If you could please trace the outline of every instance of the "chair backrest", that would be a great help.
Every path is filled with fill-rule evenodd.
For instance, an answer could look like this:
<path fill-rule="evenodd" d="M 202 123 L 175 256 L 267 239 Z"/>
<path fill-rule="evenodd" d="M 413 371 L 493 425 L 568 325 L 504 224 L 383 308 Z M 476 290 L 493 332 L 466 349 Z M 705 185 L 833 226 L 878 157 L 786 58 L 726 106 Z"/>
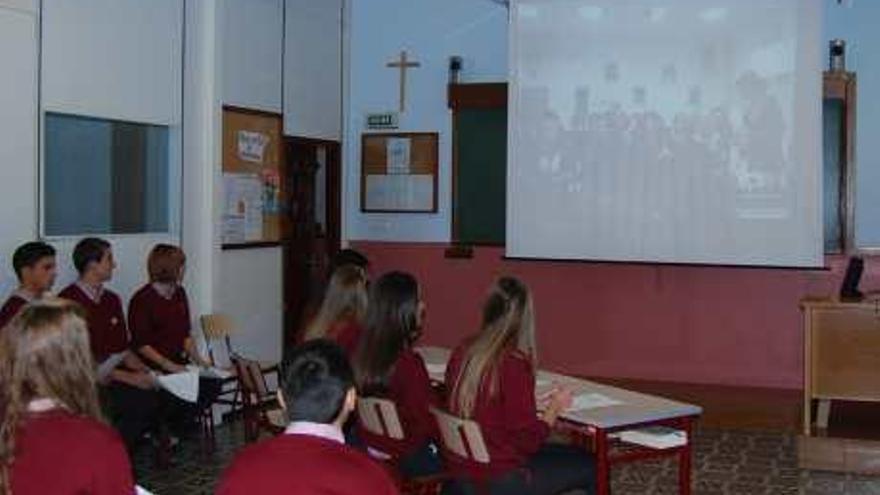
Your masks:
<path fill-rule="evenodd" d="M 233 360 L 243 395 L 246 399 L 257 399 L 268 396 L 271 392 L 269 390 L 259 362 L 241 357 L 236 355 Z"/>
<path fill-rule="evenodd" d="M 224 341 L 227 355 L 230 360 L 235 353 L 232 349 L 230 337 L 236 330 L 235 322 L 229 315 L 218 313 L 208 314 L 200 316 L 201 326 L 209 356 L 212 362 L 216 362 L 214 356 L 212 342 L 221 339 Z"/>
<path fill-rule="evenodd" d="M 376 435 L 388 437 L 396 440 L 400 440 L 404 438 L 404 434 L 395 403 L 387 399 L 374 397 L 363 397 L 358 399 L 357 407 L 358 419 L 366 430 Z"/>
<path fill-rule="evenodd" d="M 460 457 L 482 463 L 489 463 L 490 459 L 481 430 L 478 424 L 474 421 L 458 417 L 436 408 L 430 408 L 437 419 L 443 445 L 446 450 Z"/>
<path fill-rule="evenodd" d="M 220 339 L 231 335 L 235 330 L 235 325 L 233 319 L 228 315 L 220 313 L 202 315 L 200 318 L 201 325 L 206 338 L 213 339 Z"/>

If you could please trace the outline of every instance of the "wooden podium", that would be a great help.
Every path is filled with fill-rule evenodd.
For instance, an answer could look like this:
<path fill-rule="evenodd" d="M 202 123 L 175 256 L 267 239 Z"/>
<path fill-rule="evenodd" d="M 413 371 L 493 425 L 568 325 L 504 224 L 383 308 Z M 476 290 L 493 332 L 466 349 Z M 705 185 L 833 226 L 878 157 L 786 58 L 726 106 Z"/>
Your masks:
<path fill-rule="evenodd" d="M 880 455 L 880 443 L 869 441 L 826 437 L 832 400 L 880 402 L 880 299 L 867 299 L 856 302 L 848 302 L 830 298 L 817 299 L 806 299 L 801 302 L 804 326 L 804 380 L 803 435 L 800 440 L 800 462 L 803 467 L 850 471 L 865 471 L 866 464 L 874 467 L 868 471 L 876 472 Z M 814 435 L 812 409 L 814 400 L 818 400 Z"/>

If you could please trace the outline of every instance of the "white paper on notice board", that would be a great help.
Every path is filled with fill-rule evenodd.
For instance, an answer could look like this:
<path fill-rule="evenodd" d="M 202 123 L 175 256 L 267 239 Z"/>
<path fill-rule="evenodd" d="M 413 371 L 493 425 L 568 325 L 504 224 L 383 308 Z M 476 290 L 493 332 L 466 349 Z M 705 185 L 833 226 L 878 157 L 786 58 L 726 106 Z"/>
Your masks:
<path fill-rule="evenodd" d="M 366 176 L 365 193 L 365 206 L 367 210 L 404 211 L 428 211 L 433 210 L 434 176 L 426 174 L 415 174 L 413 175 L 370 175 Z"/>
<path fill-rule="evenodd" d="M 223 223 L 223 242 L 245 242 L 262 240 L 263 234 L 263 185 L 258 174 L 246 174 L 224 173 L 224 188 L 225 198 Z"/>

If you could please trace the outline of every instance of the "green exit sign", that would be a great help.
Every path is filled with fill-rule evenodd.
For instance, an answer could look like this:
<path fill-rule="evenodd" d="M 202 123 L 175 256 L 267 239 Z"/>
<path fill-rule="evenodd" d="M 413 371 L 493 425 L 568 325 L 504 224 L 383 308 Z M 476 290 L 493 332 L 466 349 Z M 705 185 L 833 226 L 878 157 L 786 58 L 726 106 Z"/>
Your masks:
<path fill-rule="evenodd" d="M 366 119 L 366 127 L 369 129 L 398 129 L 398 114 L 394 112 L 383 113 L 367 114 Z"/>

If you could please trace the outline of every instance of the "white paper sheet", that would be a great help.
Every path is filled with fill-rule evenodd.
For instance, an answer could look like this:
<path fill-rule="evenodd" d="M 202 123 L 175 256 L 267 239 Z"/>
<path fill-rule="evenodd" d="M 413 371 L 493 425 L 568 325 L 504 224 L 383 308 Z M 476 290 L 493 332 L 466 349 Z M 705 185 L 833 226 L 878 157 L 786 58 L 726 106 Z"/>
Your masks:
<path fill-rule="evenodd" d="M 255 174 L 224 173 L 224 192 L 225 198 L 223 222 L 223 242 L 242 242 L 262 240 L 263 232 L 263 184 L 259 176 Z"/>
<path fill-rule="evenodd" d="M 367 209 L 372 210 L 407 211 L 427 211 L 433 208 L 434 179 L 432 175 L 426 174 L 416 174 L 414 175 L 367 175 L 366 180 L 366 186 L 365 190 L 366 198 L 365 204 Z"/>
<path fill-rule="evenodd" d="M 574 397 L 572 405 L 569 409 L 569 411 L 577 411 L 607 407 L 624 404 L 622 402 L 598 393 L 586 393 L 584 394 L 579 394 Z"/>
<path fill-rule="evenodd" d="M 386 173 L 390 175 L 399 174 L 410 174 L 411 156 L 411 138 L 386 138 Z"/>
<path fill-rule="evenodd" d="M 192 370 L 188 370 L 184 372 L 163 375 L 157 374 L 154 375 L 159 386 L 166 390 L 177 397 L 185 401 L 195 403 L 197 400 L 199 392 L 199 372 Z"/>
<path fill-rule="evenodd" d="M 237 132 L 237 154 L 239 159 L 250 162 L 260 164 L 264 163 L 266 147 L 271 139 L 265 134 L 253 131 L 241 130 Z"/>

